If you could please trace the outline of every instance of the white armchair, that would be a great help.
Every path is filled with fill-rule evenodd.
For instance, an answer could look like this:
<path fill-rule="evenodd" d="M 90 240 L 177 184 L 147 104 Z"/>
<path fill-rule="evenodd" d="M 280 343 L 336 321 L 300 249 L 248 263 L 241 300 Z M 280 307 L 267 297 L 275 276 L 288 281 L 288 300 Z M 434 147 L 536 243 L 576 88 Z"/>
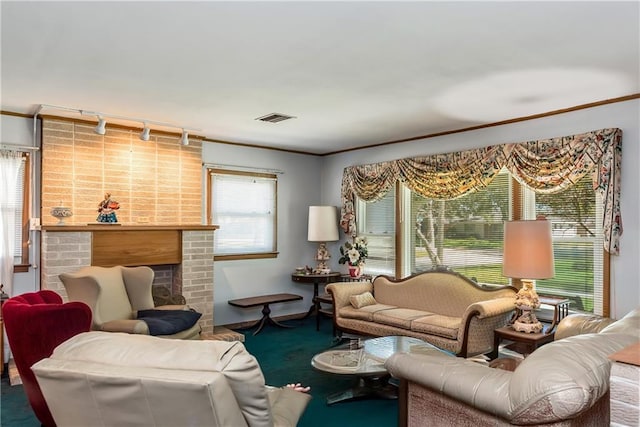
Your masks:
<path fill-rule="evenodd" d="M 92 330 L 111 332 L 122 332 L 147 335 L 152 334 L 164 338 L 199 339 L 201 330 L 195 313 L 179 313 L 190 309 L 185 305 L 166 305 L 155 307 L 152 294 L 152 285 L 155 272 L 147 266 L 135 267 L 114 266 L 109 268 L 94 266 L 85 267 L 74 273 L 64 273 L 59 275 L 70 301 L 81 301 L 88 305 L 92 312 Z M 147 310 L 169 310 L 162 319 L 155 317 L 146 321 L 138 319 L 138 313 Z M 164 326 L 159 333 L 152 328 L 158 324 Z M 149 318 L 158 312 L 152 311 L 146 313 Z M 164 329 L 170 332 L 164 333 Z"/>
<path fill-rule="evenodd" d="M 246 351 L 243 343 L 209 340 L 175 340 L 120 333 L 86 332 L 72 338 L 57 347 L 49 358 L 43 359 L 32 367 L 57 426 L 170 426 L 245 427 L 295 426 L 312 396 L 292 389 L 267 387 L 257 359 Z"/>

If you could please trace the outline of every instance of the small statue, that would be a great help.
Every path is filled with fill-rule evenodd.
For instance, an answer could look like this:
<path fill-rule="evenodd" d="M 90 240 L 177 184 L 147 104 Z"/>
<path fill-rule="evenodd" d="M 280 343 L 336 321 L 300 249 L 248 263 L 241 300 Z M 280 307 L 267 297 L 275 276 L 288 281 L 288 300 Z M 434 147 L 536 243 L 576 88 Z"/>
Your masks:
<path fill-rule="evenodd" d="M 104 223 L 118 223 L 116 215 L 115 210 L 119 209 L 119 203 L 111 198 L 111 193 L 107 192 L 104 196 L 104 200 L 99 203 L 98 208 L 98 213 L 97 222 Z"/>

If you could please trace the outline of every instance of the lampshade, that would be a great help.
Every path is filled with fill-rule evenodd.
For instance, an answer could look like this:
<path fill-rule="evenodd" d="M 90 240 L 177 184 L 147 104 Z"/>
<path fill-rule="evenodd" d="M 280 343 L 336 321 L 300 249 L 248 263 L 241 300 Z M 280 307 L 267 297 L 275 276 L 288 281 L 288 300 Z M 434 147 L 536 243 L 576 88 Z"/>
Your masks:
<path fill-rule="evenodd" d="M 546 220 L 521 220 L 504 222 L 503 275 L 507 277 L 523 279 L 547 279 L 555 276 L 551 228 L 551 222 Z"/>
<path fill-rule="evenodd" d="M 339 237 L 338 232 L 336 210 L 335 206 L 309 206 L 308 229 L 308 241 L 319 242 L 336 241 Z"/>

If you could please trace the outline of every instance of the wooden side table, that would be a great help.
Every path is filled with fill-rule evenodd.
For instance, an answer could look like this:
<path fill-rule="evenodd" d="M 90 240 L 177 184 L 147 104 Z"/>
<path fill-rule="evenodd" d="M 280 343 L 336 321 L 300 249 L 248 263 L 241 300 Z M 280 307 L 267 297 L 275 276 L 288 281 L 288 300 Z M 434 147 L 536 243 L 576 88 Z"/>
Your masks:
<path fill-rule="evenodd" d="M 499 345 L 502 340 L 508 340 L 522 345 L 525 357 L 539 347 L 554 340 L 554 333 L 529 333 L 516 331 L 510 326 L 506 326 L 494 330 L 494 346 L 492 351 L 489 356 L 492 360 L 498 358 Z"/>
<path fill-rule="evenodd" d="M 262 305 L 263 307 L 262 311 L 263 317 L 251 325 L 244 329 L 248 329 L 258 325 L 258 328 L 254 331 L 253 336 L 259 333 L 267 323 L 284 328 L 290 328 L 291 326 L 282 324 L 270 317 L 271 310 L 270 310 L 269 304 L 293 301 L 304 299 L 300 295 L 285 293 L 281 293 L 279 294 L 272 294 L 231 300 L 227 301 L 230 305 L 242 308 L 248 308 Z"/>
<path fill-rule="evenodd" d="M 302 274 L 294 273 L 291 277 L 294 282 L 309 284 L 314 284 L 312 304 L 309 310 L 303 318 L 306 318 L 313 314 L 316 315 L 316 330 L 319 331 L 319 318 L 321 311 L 321 302 L 319 298 L 319 285 L 332 283 L 338 281 L 338 279 L 342 274 L 338 272 L 331 272 L 333 273 L 321 274 Z"/>
<path fill-rule="evenodd" d="M 554 332 L 555 328 L 560 321 L 569 314 L 569 308 L 570 300 L 566 298 L 562 298 L 550 296 L 539 296 L 539 300 L 541 304 L 552 306 L 554 307 L 554 316 L 551 323 L 545 332 L 548 334 Z"/>

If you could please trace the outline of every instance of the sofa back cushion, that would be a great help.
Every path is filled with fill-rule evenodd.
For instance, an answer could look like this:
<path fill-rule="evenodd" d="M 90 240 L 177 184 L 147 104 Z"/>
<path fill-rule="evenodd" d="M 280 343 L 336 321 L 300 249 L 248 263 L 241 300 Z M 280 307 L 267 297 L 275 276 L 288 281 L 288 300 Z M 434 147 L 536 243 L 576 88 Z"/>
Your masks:
<path fill-rule="evenodd" d="M 70 362 L 62 359 L 45 359 L 32 366 L 57 425 L 82 426 L 168 425 L 234 426 L 242 427 L 248 425 L 222 372 L 121 366 L 115 366 L 102 363 L 79 361 Z"/>
<path fill-rule="evenodd" d="M 477 302 L 495 298 L 515 296 L 515 290 L 511 288 L 502 288 L 489 290 L 483 289 L 465 277 L 454 272 L 442 271 L 429 271 L 397 281 L 385 276 L 377 276 L 373 282 L 374 296 L 378 303 L 431 312 L 453 317 L 461 317 L 469 305 Z"/>
<path fill-rule="evenodd" d="M 182 387 L 202 390 L 207 395 L 209 387 L 215 387 L 219 378 L 203 373 L 214 372 L 221 374 L 248 425 L 268 425 L 272 422 L 270 408 L 266 390 L 264 377 L 255 357 L 248 353 L 242 343 L 210 340 L 191 340 L 161 339 L 151 336 L 106 332 L 88 332 L 76 336 L 58 346 L 50 358 L 64 362 L 65 366 L 87 366 L 87 373 L 93 373 L 97 365 L 102 365 L 97 375 L 103 376 L 106 382 L 121 382 L 120 370 L 133 373 L 148 369 L 153 381 L 163 382 L 162 376 L 156 378 L 154 369 L 161 374 L 163 370 L 174 371 L 176 376 L 185 375 Z M 191 383 L 191 378 L 198 377 L 200 373 L 205 380 Z M 131 393 L 136 394 L 144 389 L 138 388 L 131 388 Z M 123 391 L 118 399 L 128 399 Z M 92 365 L 81 365 L 76 362 L 85 362 Z M 185 404 L 184 411 L 189 411 L 190 407 Z M 165 398 L 174 398 L 166 393 Z M 115 400 L 107 404 L 116 404 Z M 129 379 L 122 379 L 128 384 Z M 158 392 L 163 389 L 159 385 Z M 219 411 L 217 403 L 213 403 Z"/>

